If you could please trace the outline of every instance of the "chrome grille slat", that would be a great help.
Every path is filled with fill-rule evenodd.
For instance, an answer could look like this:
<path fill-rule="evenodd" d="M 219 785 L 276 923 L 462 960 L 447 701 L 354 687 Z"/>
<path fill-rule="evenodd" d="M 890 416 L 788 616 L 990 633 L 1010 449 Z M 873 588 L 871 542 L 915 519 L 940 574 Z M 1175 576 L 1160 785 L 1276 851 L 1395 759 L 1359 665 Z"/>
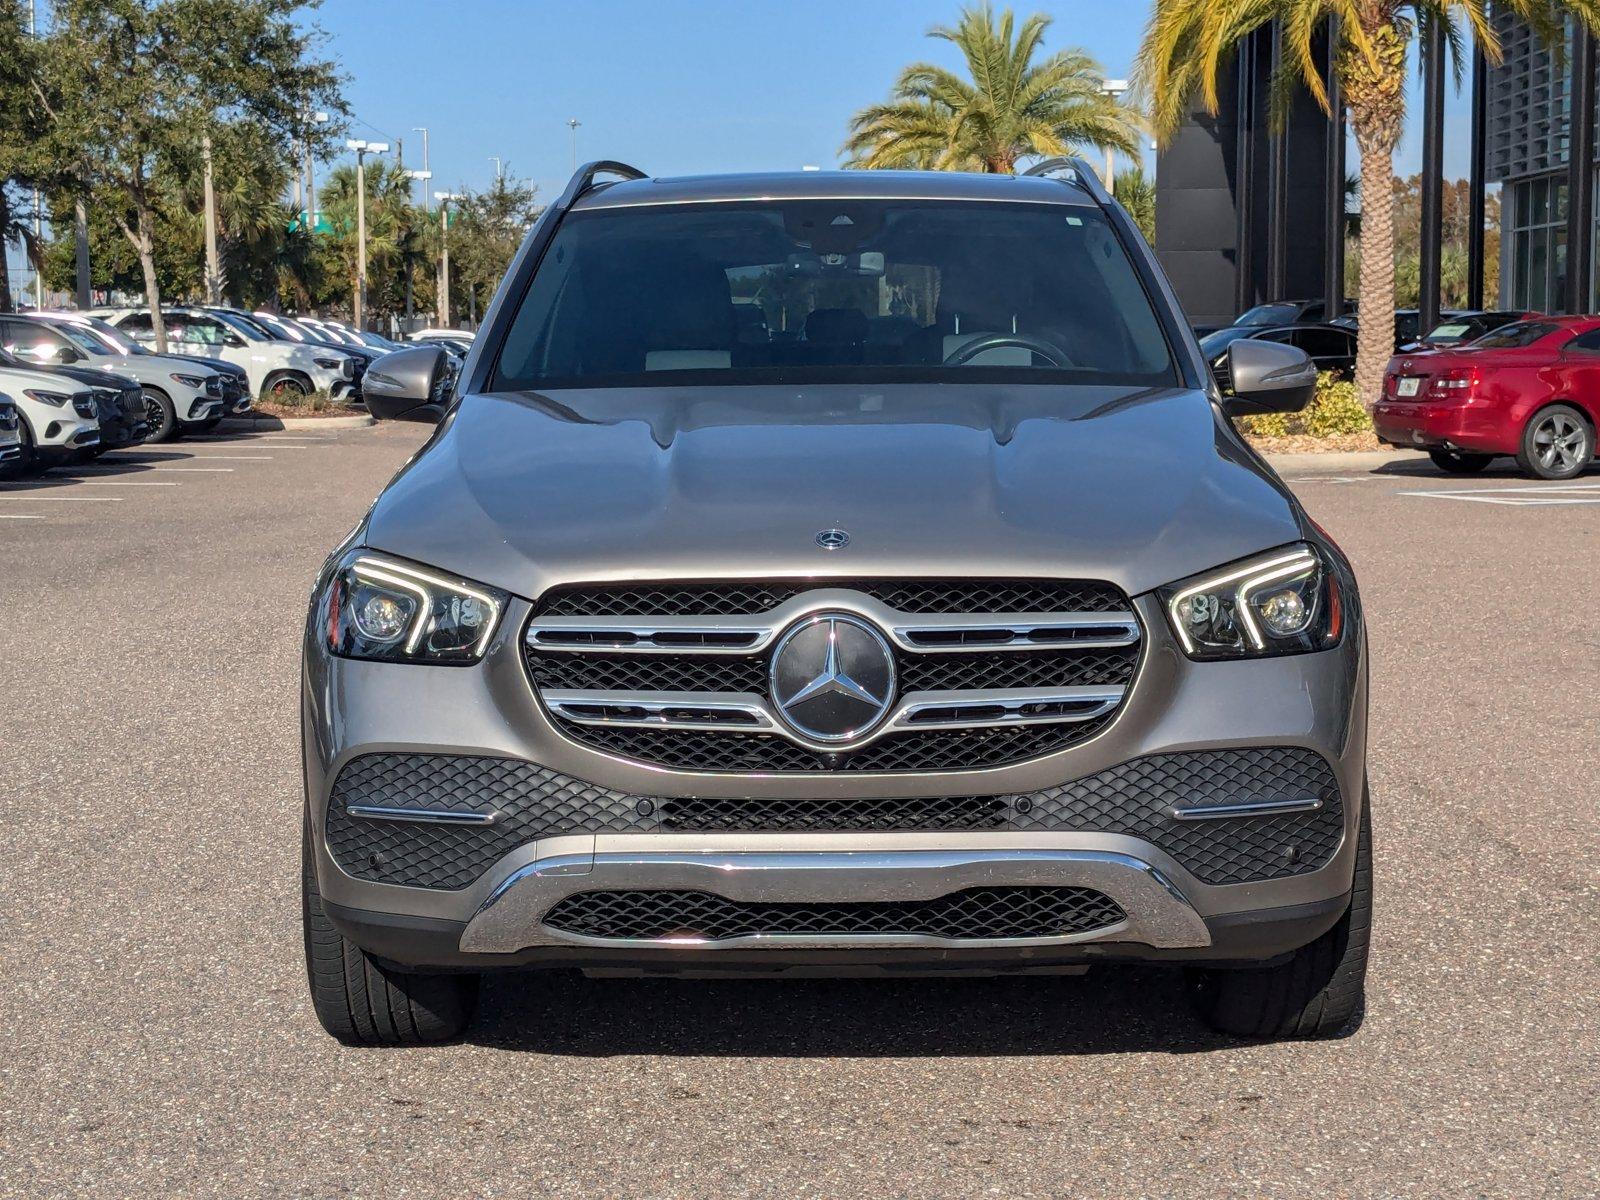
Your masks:
<path fill-rule="evenodd" d="M 1122 705 L 1140 659 L 1142 630 L 1127 598 L 1112 585 L 1081 581 L 829 581 L 816 583 L 600 585 L 556 591 L 539 606 L 524 631 L 524 656 L 537 690 L 557 727 L 569 737 L 604 751 L 680 769 L 726 771 L 949 770 L 1001 765 L 1065 748 L 1098 733 Z M 899 684 L 885 716 L 848 743 L 818 743 L 778 712 L 768 676 L 772 657 L 795 627 L 824 613 L 854 617 L 880 631 L 896 662 Z M 1016 606 L 1027 600 L 1083 600 L 1084 608 L 1027 611 Z M 957 611 L 959 601 L 971 601 L 974 611 Z"/>

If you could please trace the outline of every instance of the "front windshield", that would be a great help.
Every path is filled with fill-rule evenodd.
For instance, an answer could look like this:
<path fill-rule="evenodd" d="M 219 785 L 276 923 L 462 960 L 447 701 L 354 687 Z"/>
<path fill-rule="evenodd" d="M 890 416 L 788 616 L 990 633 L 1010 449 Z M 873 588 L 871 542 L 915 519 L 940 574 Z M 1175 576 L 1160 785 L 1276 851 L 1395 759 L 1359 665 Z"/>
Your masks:
<path fill-rule="evenodd" d="M 77 318 L 79 323 L 89 329 L 115 353 L 123 355 L 142 355 L 150 353 L 130 339 L 114 326 L 99 318 L 86 316 Z"/>
<path fill-rule="evenodd" d="M 91 332 L 64 322 L 50 322 L 47 327 L 73 344 L 78 349 L 91 356 L 108 356 L 114 352 Z"/>
<path fill-rule="evenodd" d="M 248 341 L 267 341 L 278 340 L 264 328 L 253 321 L 233 313 L 213 311 L 211 315 L 240 334 Z"/>
<path fill-rule="evenodd" d="M 1528 346 L 1555 331 L 1556 326 L 1543 322 L 1518 322 L 1503 327 L 1478 339 L 1470 344 L 1475 348 L 1519 348 Z"/>
<path fill-rule="evenodd" d="M 1252 307 L 1234 321 L 1235 326 L 1270 327 L 1293 322 L 1297 314 L 1296 306 L 1280 303 L 1270 303 Z"/>
<path fill-rule="evenodd" d="M 1098 209 L 1077 206 L 853 199 L 693 205 L 580 212 L 562 222 L 512 320 L 491 386 L 503 390 L 624 385 L 995 380 L 1026 382 L 1159 385 L 1175 382 L 1175 372 L 1159 322 L 1126 251 Z"/>

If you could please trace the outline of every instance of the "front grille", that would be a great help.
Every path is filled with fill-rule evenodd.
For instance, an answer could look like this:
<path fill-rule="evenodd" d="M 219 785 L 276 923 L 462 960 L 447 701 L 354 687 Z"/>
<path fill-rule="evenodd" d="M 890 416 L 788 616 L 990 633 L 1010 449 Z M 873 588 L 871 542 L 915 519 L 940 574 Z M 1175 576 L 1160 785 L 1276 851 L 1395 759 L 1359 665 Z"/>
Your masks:
<path fill-rule="evenodd" d="M 341 770 L 332 789 L 325 825 L 329 851 L 346 872 L 368 881 L 450 890 L 467 886 L 512 849 L 542 837 L 573 833 L 870 832 L 1097 832 L 1136 836 L 1163 850 L 1204 883 L 1225 884 L 1291 877 L 1323 867 L 1338 848 L 1345 827 L 1340 792 L 1327 760 L 1304 748 L 1272 747 L 1149 755 L 1036 793 L 924 798 L 865 797 L 746 799 L 650 797 L 604 788 L 522 760 L 475 756 L 376 754 L 357 757 Z M 1223 805 L 1314 797 L 1323 804 L 1317 812 L 1195 821 L 1176 820 L 1173 808 Z M 347 811 L 355 804 L 388 809 L 497 814 L 491 826 L 468 826 L 367 819 Z"/>
<path fill-rule="evenodd" d="M 17 408 L 10 403 L 0 405 L 0 430 L 11 432 L 19 430 L 19 417 Z"/>
<path fill-rule="evenodd" d="M 1110 612 L 1126 608 L 1127 600 L 1116 586 L 1098 581 L 954 580 L 884 580 L 761 584 L 736 583 L 595 585 L 560 589 L 549 594 L 541 606 L 541 614 L 553 616 L 721 616 L 762 614 L 811 588 L 835 586 L 862 592 L 901 612 L 925 614 L 1077 611 Z"/>
<path fill-rule="evenodd" d="M 658 703 L 683 704 L 687 694 L 741 694 L 772 716 L 778 698 L 770 695 L 771 648 L 789 620 L 813 609 L 798 605 L 762 621 L 764 615 L 821 588 L 852 592 L 890 610 L 876 618 L 906 630 L 895 653 L 897 699 L 921 693 L 1003 693 L 957 700 L 957 706 L 917 717 L 919 722 L 952 726 L 981 720 L 980 728 L 894 730 L 852 747 L 820 751 L 769 718 L 766 732 L 707 731 L 704 721 L 670 721 L 679 728 L 650 728 L 629 717 L 600 718 L 567 709 L 550 714 L 554 725 L 569 738 L 598 750 L 680 770 L 726 772 L 940 771 L 1000 766 L 1073 747 L 1106 728 L 1135 676 L 1140 656 L 1138 629 L 1127 597 L 1111 583 L 1079 580 L 914 580 L 598 585 L 557 589 L 543 598 L 524 641 L 524 656 L 537 691 L 612 693 L 559 700 L 617 713 L 658 693 L 679 693 Z M 1098 711 L 1090 705 L 1043 701 L 1039 692 L 1081 688 L 1105 688 Z M 723 646 L 758 644 L 764 649 L 750 654 L 707 653 L 717 637 Z M 740 631 L 718 630 L 717 621 L 750 618 Z M 651 634 L 647 623 L 654 619 L 681 622 Z M 767 628 L 764 641 L 750 630 Z"/>
<path fill-rule="evenodd" d="M 79 393 L 72 396 L 72 407 L 78 416 L 84 418 L 91 418 L 96 416 L 96 401 L 91 393 Z"/>
<path fill-rule="evenodd" d="M 754 936 L 922 936 L 954 940 L 1047 938 L 1101 931 L 1125 919 L 1122 909 L 1108 897 L 1091 889 L 1072 887 L 1015 887 L 965 890 L 930 900 L 894 902 L 778 903 L 741 902 L 699 891 L 593 891 L 570 896 L 553 907 L 542 920 L 547 927 L 564 933 L 602 939 L 719 941 Z"/>

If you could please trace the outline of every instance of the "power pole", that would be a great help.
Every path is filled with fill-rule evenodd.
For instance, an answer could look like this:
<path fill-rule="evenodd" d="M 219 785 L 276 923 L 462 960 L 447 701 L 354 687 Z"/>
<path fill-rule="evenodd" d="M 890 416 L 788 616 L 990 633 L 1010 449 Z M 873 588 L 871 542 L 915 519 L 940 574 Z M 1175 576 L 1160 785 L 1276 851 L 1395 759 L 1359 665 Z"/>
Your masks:
<path fill-rule="evenodd" d="M 354 310 L 355 324 L 358 330 L 365 330 L 367 291 L 367 266 L 365 204 L 364 159 L 368 152 L 379 156 L 389 150 L 388 143 L 376 143 L 363 140 L 348 140 L 345 145 L 357 155 L 357 212 L 358 260 L 357 283 L 354 299 Z"/>
<path fill-rule="evenodd" d="M 40 191 L 37 185 L 33 188 L 34 230 L 34 241 L 35 253 L 42 256 L 43 249 L 42 230 L 42 204 Z M 36 262 L 35 267 L 35 308 L 41 311 L 44 307 L 44 289 L 42 272 Z M 35 0 L 29 0 L 29 33 L 31 38 L 37 41 L 36 14 Z"/>
<path fill-rule="evenodd" d="M 441 248 L 438 317 L 441 327 L 450 327 L 449 274 L 448 237 L 448 206 L 451 201 L 461 199 L 460 195 L 446 192 L 434 192 L 434 199 L 439 201 L 441 240 Z"/>
<path fill-rule="evenodd" d="M 203 135 L 201 143 L 203 170 L 204 227 L 206 263 L 205 276 L 205 287 L 208 304 L 215 305 L 221 304 L 223 283 L 217 245 L 217 224 L 213 177 L 212 146 L 211 137 L 208 133 Z"/>

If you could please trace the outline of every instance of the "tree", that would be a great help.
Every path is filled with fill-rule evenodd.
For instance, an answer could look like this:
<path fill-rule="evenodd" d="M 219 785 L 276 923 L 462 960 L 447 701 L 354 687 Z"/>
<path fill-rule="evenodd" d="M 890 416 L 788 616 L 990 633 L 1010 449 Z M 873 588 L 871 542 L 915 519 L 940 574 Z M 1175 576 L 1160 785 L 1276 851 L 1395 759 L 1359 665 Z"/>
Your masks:
<path fill-rule="evenodd" d="M 454 303 L 466 308 L 474 321 L 484 309 L 528 230 L 539 214 L 535 186 L 518 178 L 507 168 L 487 190 L 465 193 L 455 206 L 456 217 L 448 232 L 453 295 L 461 298 Z"/>
<path fill-rule="evenodd" d="M 964 57 L 970 80 L 935 64 L 915 63 L 901 71 L 889 102 L 864 108 L 853 117 L 844 150 L 852 167 L 966 170 L 1009 174 L 1024 157 L 1066 155 L 1086 146 L 1137 155 L 1142 121 L 1137 112 L 1104 91 L 1104 72 L 1094 59 L 1080 49 L 1067 49 L 1035 62 L 1051 18 L 1034 13 L 1017 28 L 1010 8 L 996 14 L 988 0 L 963 10 L 956 27 L 934 26 L 927 35 L 953 43 Z"/>
<path fill-rule="evenodd" d="M 0 312 L 10 311 L 12 304 L 8 260 L 5 249 L 11 241 L 20 241 L 36 268 L 42 263 L 42 248 L 36 243 L 31 227 L 24 217 L 13 186 L 33 182 L 44 182 L 44 164 L 38 152 L 44 118 L 39 89 L 39 47 L 28 34 L 20 0 L 0 0 Z"/>
<path fill-rule="evenodd" d="M 1279 80 L 1285 86 L 1295 75 L 1326 111 L 1329 103 L 1315 52 L 1331 18 L 1338 18 L 1338 39 L 1332 55 L 1361 159 L 1361 193 L 1359 306 L 1363 314 L 1385 314 L 1395 309 L 1394 155 L 1405 116 L 1405 62 L 1419 22 L 1444 21 L 1445 40 L 1459 72 L 1466 26 L 1492 63 L 1499 63 L 1502 49 L 1481 0 L 1159 0 L 1147 27 L 1139 61 L 1140 84 L 1152 102 L 1152 119 L 1158 137 L 1169 138 L 1183 121 L 1197 97 L 1209 113 L 1218 113 L 1218 75 L 1242 39 L 1275 20 L 1281 24 L 1286 60 L 1293 65 Z M 1497 7 L 1527 22 L 1548 44 L 1560 44 L 1561 18 L 1568 11 L 1593 26 L 1600 22 L 1600 4 L 1593 0 L 1498 0 Z M 1393 348 L 1388 320 L 1368 319 L 1359 338 L 1355 385 L 1369 406 L 1381 393 L 1383 372 Z M 1281 120 L 1288 88 L 1276 88 L 1276 117 Z"/>
<path fill-rule="evenodd" d="M 158 230 L 167 183 L 157 174 L 162 165 L 197 148 L 202 137 L 231 121 L 252 122 L 275 157 L 288 160 L 294 135 L 305 131 L 299 114 L 310 108 L 344 112 L 335 65 L 313 57 L 321 33 L 297 25 L 303 0 L 57 0 L 43 69 L 50 86 L 53 148 L 60 161 L 81 161 L 87 182 L 137 255 L 157 348 L 166 349 L 157 261 Z M 332 121 L 315 134 L 327 144 L 339 131 Z"/>
<path fill-rule="evenodd" d="M 1153 245 L 1155 240 L 1155 183 L 1144 174 L 1142 166 L 1117 172 L 1113 185 L 1113 194 L 1128 212 L 1130 217 L 1148 242 Z"/>

